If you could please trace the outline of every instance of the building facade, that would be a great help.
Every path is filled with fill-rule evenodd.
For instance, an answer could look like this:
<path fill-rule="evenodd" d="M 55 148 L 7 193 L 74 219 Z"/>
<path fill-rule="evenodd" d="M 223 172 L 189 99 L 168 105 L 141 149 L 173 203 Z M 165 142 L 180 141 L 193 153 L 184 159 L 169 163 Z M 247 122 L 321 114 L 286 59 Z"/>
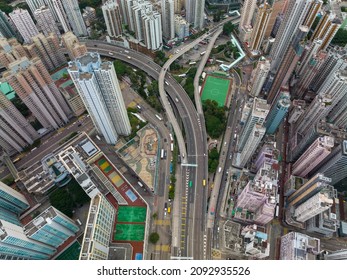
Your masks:
<path fill-rule="evenodd" d="M 162 11 L 161 16 L 162 14 L 162 20 L 163 36 L 168 40 L 174 39 L 175 35 L 174 12 L 175 8 L 174 7 L 174 1 L 172 0 L 162 0 L 161 3 L 161 7 Z"/>
<path fill-rule="evenodd" d="M 251 111 L 249 114 L 245 124 L 240 135 L 238 145 L 238 151 L 242 151 L 253 129 L 256 124 L 262 125 L 264 123 L 270 107 L 269 106 L 266 102 L 266 100 L 258 98 L 254 98 L 254 99 Z"/>
<path fill-rule="evenodd" d="M 109 144 L 115 144 L 118 139 L 118 134 L 124 135 L 128 135 L 131 133 L 131 129 L 129 120 L 122 96 L 120 88 L 113 64 L 110 62 L 101 62 L 100 54 L 94 53 L 88 53 L 74 61 L 69 63 L 68 71 L 76 87 L 84 102 L 85 106 L 89 113 L 97 129 L 104 137 Z"/>
<path fill-rule="evenodd" d="M 269 60 L 268 60 L 263 57 L 261 57 L 258 62 L 256 68 L 253 70 L 252 75 L 252 80 L 251 84 L 252 88 L 250 93 L 253 97 L 257 97 L 260 93 L 263 87 L 270 69 L 270 64 Z"/>
<path fill-rule="evenodd" d="M 18 31 L 24 40 L 24 43 L 31 43 L 32 39 L 31 38 L 39 34 L 39 32 L 30 15 L 28 11 L 23 9 L 17 9 L 10 13 L 9 15 L 12 21 L 18 30 Z"/>
<path fill-rule="evenodd" d="M 67 49 L 68 53 L 70 59 L 73 60 L 77 58 L 86 54 L 87 53 L 87 49 L 85 45 L 85 44 L 79 42 L 78 38 L 70 31 L 65 33 L 62 36 L 62 42 L 66 49 Z"/>
<path fill-rule="evenodd" d="M 280 90 L 279 97 L 276 103 L 272 105 L 271 109 L 270 110 L 265 123 L 266 131 L 267 134 L 274 134 L 277 130 L 277 129 L 282 122 L 286 116 L 288 111 L 291 104 L 290 97 L 290 95 L 288 87 L 282 87 Z"/>
<path fill-rule="evenodd" d="M 320 240 L 298 232 L 291 232 L 281 237 L 280 254 L 280 260 L 315 260 L 317 255 L 320 253 Z"/>
<path fill-rule="evenodd" d="M 183 17 L 179 15 L 175 15 L 175 33 L 178 38 L 182 40 L 186 37 L 190 36 L 189 35 L 189 24 Z"/>
<path fill-rule="evenodd" d="M 122 27 L 121 14 L 120 8 L 118 4 L 115 0 L 109 0 L 102 5 L 102 10 L 104 18 L 106 24 L 107 32 L 110 37 L 116 37 L 121 36 L 123 31 Z"/>
<path fill-rule="evenodd" d="M 56 251 L 55 247 L 45 245 L 45 244 L 30 239 L 26 236 L 22 227 L 8 222 L 4 220 L 0 220 L 0 254 L 3 254 L 9 256 L 17 257 L 25 259 L 38 260 L 46 260 L 50 258 Z"/>
<path fill-rule="evenodd" d="M 304 153 L 293 165 L 292 174 L 302 177 L 304 177 L 325 159 L 331 152 L 331 150 L 334 145 L 334 137 L 325 136 L 323 137 L 319 137 Z"/>
<path fill-rule="evenodd" d="M 50 9 L 46 6 L 42 6 L 34 11 L 34 16 L 36 20 L 40 30 L 45 36 L 49 36 L 50 32 L 56 34 L 60 38 L 61 34 L 52 14 Z"/>
<path fill-rule="evenodd" d="M 60 67 L 66 63 L 65 57 L 61 49 L 59 40 L 55 33 L 50 33 L 47 37 L 41 33 L 31 38 L 33 42 L 29 45 L 25 45 L 24 47 L 28 55 L 27 58 L 33 58 L 38 57 L 43 63 L 48 71 L 52 71 L 59 67 Z"/>
<path fill-rule="evenodd" d="M 27 237 L 50 246 L 57 248 L 65 242 L 69 238 L 73 236 L 78 232 L 79 228 L 74 221 L 58 210 L 51 206 L 48 208 L 30 222 L 24 226 L 24 231 Z"/>
<path fill-rule="evenodd" d="M 33 144 L 34 140 L 38 139 L 38 134 L 32 126 L 12 103 L 7 98 L 1 91 L 0 94 L 0 146 L 10 155 L 14 152 L 21 152 L 23 148 L 29 145 Z"/>
<path fill-rule="evenodd" d="M 111 237 L 114 231 L 114 222 L 116 211 L 115 209 L 102 194 L 98 194 L 91 200 L 90 207 L 87 219 L 87 226 L 86 226 L 80 254 L 79 259 L 82 260 L 107 260 L 109 251 L 109 244 L 111 240 Z"/>
<path fill-rule="evenodd" d="M 8 65 L 10 70 L 4 72 L 3 76 L 5 79 L 12 87 L 23 102 L 29 109 L 44 128 L 51 129 L 57 129 L 67 123 L 71 114 L 71 111 L 62 95 L 54 83 L 49 73 L 43 63 L 39 58 L 34 58 L 30 60 L 24 57 Z"/>

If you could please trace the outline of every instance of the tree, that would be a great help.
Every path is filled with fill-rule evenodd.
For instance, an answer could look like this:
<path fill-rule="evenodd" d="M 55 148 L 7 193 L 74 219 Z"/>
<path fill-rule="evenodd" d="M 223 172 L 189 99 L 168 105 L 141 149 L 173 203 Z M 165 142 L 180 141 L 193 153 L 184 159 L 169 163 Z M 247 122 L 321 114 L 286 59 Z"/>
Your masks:
<path fill-rule="evenodd" d="M 0 4 L 0 10 L 6 13 L 7 14 L 11 13 L 13 11 L 13 7 L 9 5 L 7 4 L 9 3 L 1 3 L 4 1 L 1 1 Z"/>
<path fill-rule="evenodd" d="M 115 60 L 114 62 L 115 72 L 116 72 L 118 77 L 121 77 L 125 75 L 126 73 L 126 68 L 127 68 L 125 64 L 121 61 L 119 60 Z"/>
<path fill-rule="evenodd" d="M 49 198 L 51 205 L 59 210 L 69 217 L 73 217 L 73 207 L 74 203 L 73 200 L 65 188 L 59 188 L 49 195 Z"/>
<path fill-rule="evenodd" d="M 225 129 L 226 123 L 226 117 L 225 113 L 227 109 L 226 107 L 220 107 L 216 101 L 212 100 L 207 100 L 203 101 L 203 108 L 205 116 L 206 124 L 206 128 L 208 135 L 212 137 L 212 138 L 216 138 L 220 137 Z"/>
<path fill-rule="evenodd" d="M 230 34 L 234 31 L 235 27 L 232 22 L 229 22 L 223 25 L 223 34 L 229 36 L 230 36 Z"/>
<path fill-rule="evenodd" d="M 347 43 L 347 30 L 343 29 L 340 28 L 335 35 L 331 43 L 334 44 L 344 47 Z"/>
<path fill-rule="evenodd" d="M 158 233 L 154 232 L 150 234 L 149 239 L 149 240 L 152 244 L 156 244 L 159 240 L 160 237 Z"/>
<path fill-rule="evenodd" d="M 213 14 L 213 22 L 219 22 L 221 19 L 221 12 L 222 11 L 218 10 Z"/>
<path fill-rule="evenodd" d="M 162 51 L 156 51 L 155 53 L 155 57 L 161 60 L 163 60 L 165 57 L 165 53 Z"/>

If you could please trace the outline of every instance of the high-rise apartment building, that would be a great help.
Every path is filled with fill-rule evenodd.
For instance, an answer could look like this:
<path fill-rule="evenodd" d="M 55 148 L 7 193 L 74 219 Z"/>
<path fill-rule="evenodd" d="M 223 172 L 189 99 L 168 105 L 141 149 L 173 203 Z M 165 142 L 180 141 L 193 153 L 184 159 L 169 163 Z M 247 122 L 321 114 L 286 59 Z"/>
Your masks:
<path fill-rule="evenodd" d="M 85 231 L 80 253 L 79 260 L 107 260 L 109 252 L 109 246 L 114 229 L 114 222 L 116 211 L 115 209 L 102 194 L 98 194 L 91 200 Z"/>
<path fill-rule="evenodd" d="M 143 14 L 142 19 L 142 25 L 144 29 L 144 37 L 143 37 L 145 45 L 146 45 L 147 49 L 154 50 L 158 50 L 162 45 L 162 29 L 161 16 L 158 12 L 154 11 L 151 12 Z"/>
<path fill-rule="evenodd" d="M 266 29 L 271 16 L 272 10 L 271 6 L 267 3 L 266 2 L 264 3 L 259 6 L 255 22 L 250 38 L 249 48 L 252 50 L 256 51 L 260 51 L 263 40 L 265 36 Z"/>
<path fill-rule="evenodd" d="M 53 33 L 51 33 L 47 36 L 45 36 L 41 33 L 31 38 L 33 42 L 29 45 L 25 45 L 24 47 L 26 50 L 29 58 L 33 58 L 36 57 L 40 58 L 43 63 L 48 71 L 52 71 L 66 63 L 65 57 L 61 49 L 58 37 Z"/>
<path fill-rule="evenodd" d="M 330 188 L 325 188 L 295 208 L 295 209 L 293 217 L 299 222 L 305 222 L 308 220 L 332 207 L 335 198 L 329 189 Z M 333 188 L 332 186 L 329 187 Z"/>
<path fill-rule="evenodd" d="M 293 193 L 288 196 L 287 200 L 287 204 L 290 206 L 296 207 L 297 206 L 304 202 L 319 192 L 331 183 L 331 179 L 327 177 L 320 173 L 318 173 L 305 183 L 298 189 Z"/>
<path fill-rule="evenodd" d="M 9 15 L 14 24 L 23 38 L 24 39 L 24 43 L 30 43 L 32 42 L 31 38 L 39 34 L 39 32 L 30 15 L 28 11 L 26 10 L 21 9 L 17 9 L 10 13 Z"/>
<path fill-rule="evenodd" d="M 252 83 L 251 81 L 252 88 L 250 94 L 251 95 L 255 97 L 257 97 L 261 91 L 263 87 L 270 69 L 270 64 L 269 60 L 268 60 L 263 57 L 261 57 L 258 62 L 257 67 L 253 70 L 252 75 Z"/>
<path fill-rule="evenodd" d="M 270 253 L 270 242 L 268 242 L 268 236 L 265 232 L 260 230 L 258 226 L 254 224 L 255 225 L 250 225 L 243 228 L 241 232 L 241 236 L 242 235 L 244 239 L 245 249 L 245 253 L 247 256 L 251 256 L 252 258 L 261 259 L 268 257 Z"/>
<path fill-rule="evenodd" d="M 322 85 L 317 92 L 317 96 L 318 95 L 322 97 L 327 96 L 332 100 L 328 107 L 327 105 L 322 115 L 321 118 L 328 116 L 332 119 L 336 119 L 339 106 L 341 105 L 341 101 L 346 97 L 347 93 L 347 71 L 345 70 L 343 71 L 338 71 L 329 76 Z M 344 105 L 345 109 L 347 105 Z"/>
<path fill-rule="evenodd" d="M 335 14 L 334 14 L 329 11 L 327 11 L 321 18 L 315 30 L 310 39 L 311 40 L 313 40 L 318 39 L 322 41 L 322 44 L 319 50 L 325 50 L 330 43 L 333 38 L 340 27 L 341 25 L 341 20 L 337 18 Z"/>
<path fill-rule="evenodd" d="M 304 153 L 293 165 L 292 174 L 302 177 L 304 177 L 325 159 L 331 152 L 331 150 L 334 145 L 334 137 L 325 136 L 323 137 L 319 137 Z"/>
<path fill-rule="evenodd" d="M 4 220 L 8 222 L 16 225 L 21 226 L 19 219 L 19 215 L 21 214 L 29 208 L 29 204 L 26 198 L 20 193 L 5 184 L 0 181 L 0 220 Z"/>
<path fill-rule="evenodd" d="M 244 167 L 252 156 L 254 155 L 254 153 L 258 147 L 266 131 L 265 127 L 259 124 L 255 124 L 252 130 L 248 136 L 246 140 L 245 144 L 240 154 L 239 162 L 236 164 L 240 166 L 240 167 Z"/>
<path fill-rule="evenodd" d="M 333 206 L 306 221 L 306 228 L 307 232 L 317 233 L 322 235 L 326 237 L 332 237 L 337 231 L 338 230 L 340 221 L 337 216 L 332 210 L 336 211 L 336 207 L 340 206 L 335 202 L 338 200 L 334 199 L 335 203 Z M 337 194 L 336 190 L 335 191 Z"/>
<path fill-rule="evenodd" d="M 2 37 L 9 38 L 16 37 L 16 33 L 15 31 L 9 22 L 9 20 L 6 14 L 0 10 L 0 35 L 2 35 Z"/>
<path fill-rule="evenodd" d="M 175 35 L 174 15 L 174 1 L 172 0 L 162 0 L 161 3 L 162 14 L 161 12 L 162 18 L 163 36 L 168 40 L 174 39 Z"/>
<path fill-rule="evenodd" d="M 0 183 L 0 208 L 14 213 L 18 215 L 22 214 L 23 212 L 29 208 L 29 204 L 26 198 L 22 194 L 3 183 L 1 181 Z"/>
<path fill-rule="evenodd" d="M 334 185 L 342 180 L 347 177 L 347 140 L 344 140 L 341 144 L 337 145 L 332 151 L 330 155 L 320 164 L 318 169 L 317 172 L 322 173 L 326 176 L 332 179 L 331 184 Z"/>
<path fill-rule="evenodd" d="M 309 30 L 308 26 L 300 26 L 297 30 L 295 35 L 290 45 L 286 50 L 286 52 L 281 55 L 282 61 L 279 65 L 278 69 L 271 87 L 267 95 L 267 100 L 269 104 L 276 103 L 278 98 L 280 89 L 281 87 L 286 85 L 304 50 L 304 46 L 301 40 L 305 37 Z"/>
<path fill-rule="evenodd" d="M 236 203 L 236 207 L 240 209 L 245 210 L 253 213 L 252 221 L 263 225 L 269 223 L 273 218 L 276 205 L 276 199 L 278 180 L 278 164 L 272 164 L 264 163 L 262 167 L 258 171 L 253 181 L 249 181 L 246 187 L 242 191 L 238 198 Z M 236 218 L 240 218 L 237 214 Z"/>
<path fill-rule="evenodd" d="M 7 98 L 1 91 L 0 94 L 0 145 L 8 154 L 12 154 L 14 151 L 21 152 L 23 148 L 29 145 L 33 144 L 34 140 L 38 138 L 38 134 L 28 121 L 24 117 L 19 111 Z"/>
<path fill-rule="evenodd" d="M 264 143 L 264 144 L 258 153 L 256 158 L 254 162 L 256 171 L 260 171 L 258 170 L 265 164 L 263 163 L 272 164 L 277 164 L 279 158 L 280 152 L 276 147 L 276 143 L 271 141 Z"/>
<path fill-rule="evenodd" d="M 318 94 L 305 111 L 305 112 L 299 119 L 295 124 L 294 133 L 295 134 L 297 133 L 301 135 L 306 135 L 310 128 L 314 127 L 322 118 L 327 110 L 327 107 L 330 107 L 331 101 L 332 101 L 330 96 L 321 97 Z"/>
<path fill-rule="evenodd" d="M 333 75 L 336 71 L 345 69 L 347 66 L 347 61 L 345 57 L 347 51 L 336 47 L 334 48 L 327 48 L 328 54 L 324 62 L 319 69 L 310 86 L 310 89 L 316 93 L 326 79 L 331 75 Z"/>
<path fill-rule="evenodd" d="M 241 16 L 239 26 L 240 40 L 243 42 L 249 42 L 253 28 L 252 25 L 252 21 L 257 5 L 256 6 L 257 1 L 255 0 L 245 0 L 241 9 Z"/>
<path fill-rule="evenodd" d="M 31 11 L 33 15 L 35 11 L 40 8 L 46 5 L 46 2 L 50 0 L 26 0 L 27 6 L 28 4 L 30 11 L 31 9 Z"/>
<path fill-rule="evenodd" d="M 290 97 L 290 95 L 288 87 L 282 87 L 280 90 L 279 97 L 277 100 L 277 102 L 273 104 L 266 119 L 265 126 L 267 130 L 266 131 L 267 134 L 274 134 L 279 126 L 282 122 L 287 114 L 288 111 L 291 104 Z"/>
<path fill-rule="evenodd" d="M 249 114 L 245 124 L 242 130 L 242 132 L 239 138 L 238 147 L 238 151 L 242 151 L 244 147 L 246 142 L 249 138 L 249 136 L 253 130 L 254 126 L 257 124 L 262 125 L 264 122 L 267 115 L 269 111 L 270 106 L 265 102 L 267 101 L 259 98 L 254 98 L 254 99 L 251 111 Z"/>
<path fill-rule="evenodd" d="M 69 62 L 69 66 L 68 71 L 76 87 L 84 102 L 85 106 L 89 113 L 97 129 L 104 137 L 107 143 L 114 144 L 118 139 L 118 134 L 125 135 L 129 135 L 131 132 L 131 128 L 127 113 L 122 96 L 118 80 L 114 68 L 113 63 L 109 62 L 102 62 L 99 53 L 88 53 L 83 56 L 78 58 L 74 61 Z"/>
<path fill-rule="evenodd" d="M 54 9 L 65 32 L 72 31 L 76 36 L 80 37 L 87 36 L 88 34 L 77 0 L 53 0 Z"/>
<path fill-rule="evenodd" d="M 51 206 L 24 226 L 24 232 L 28 238 L 32 239 L 50 246 L 57 248 L 65 242 L 69 238 L 73 236 L 78 232 L 79 228 L 74 221 L 58 210 Z"/>
<path fill-rule="evenodd" d="M 51 11 L 48 7 L 49 6 L 42 6 L 34 11 L 34 16 L 37 22 L 37 24 L 40 30 L 46 36 L 47 36 L 51 33 L 52 33 L 56 34 L 59 38 L 61 35 L 59 29 L 55 21 Z"/>
<path fill-rule="evenodd" d="M 175 15 L 175 31 L 176 35 L 179 39 L 183 40 L 184 38 L 189 36 L 189 24 L 183 17 L 179 15 Z"/>
<path fill-rule="evenodd" d="M 122 28 L 121 13 L 120 8 L 118 4 L 115 0 L 109 0 L 102 5 L 102 10 L 107 29 L 108 35 L 111 37 L 117 37 L 122 35 Z"/>
<path fill-rule="evenodd" d="M 199 30 L 203 28 L 204 24 L 204 11 L 205 3 L 204 1 L 194 0 L 186 0 L 186 6 L 185 4 L 186 10 L 186 18 L 188 22 L 192 24 L 194 28 Z"/>
<path fill-rule="evenodd" d="M 321 252 L 320 244 L 320 240 L 298 232 L 291 232 L 281 237 L 280 252 L 280 260 L 315 260 L 317 255 Z"/>
<path fill-rule="evenodd" d="M 282 22 L 279 28 L 276 38 L 275 42 L 271 50 L 270 56 L 271 60 L 271 72 L 274 73 L 276 72 L 283 58 L 283 54 L 287 52 L 293 38 L 297 33 L 297 31 L 300 25 L 306 26 L 310 29 L 318 12 L 323 2 L 319 0 L 294 0 L 292 1 L 287 1 L 287 5 L 285 14 Z"/>
<path fill-rule="evenodd" d="M 275 0 L 271 1 L 267 1 L 271 6 L 271 11 L 272 9 L 268 23 L 266 27 L 265 35 L 265 38 L 271 37 L 270 36 L 276 21 L 277 16 L 281 13 L 283 12 L 283 10 L 286 0 Z"/>
<path fill-rule="evenodd" d="M 128 14 L 128 19 L 130 30 L 134 31 L 137 40 L 144 42 L 147 48 L 152 50 L 156 50 L 160 48 L 162 44 L 162 23 L 161 16 L 158 12 L 153 9 L 153 5 L 149 1 L 143 0 L 134 0 L 130 3 L 133 3 Z"/>
<path fill-rule="evenodd" d="M 48 129 L 57 129 L 61 126 L 64 126 L 69 120 L 68 118 L 71 113 L 71 111 L 63 97 L 54 83 L 49 73 L 41 60 L 37 58 L 30 60 L 24 57 L 8 65 L 10 70 L 4 72 L 3 76 L 7 82 L 11 85 L 19 97 L 25 104 L 41 124 L 44 127 Z"/>
<path fill-rule="evenodd" d="M 79 42 L 78 38 L 70 31 L 65 33 L 62 36 L 62 40 L 63 44 L 67 50 L 68 52 L 69 58 L 72 60 L 76 59 L 78 57 L 82 56 L 87 53 L 87 49 L 85 45 L 85 44 Z"/>
<path fill-rule="evenodd" d="M 131 7 L 136 0 L 120 0 L 119 3 L 121 11 L 122 19 L 123 23 L 128 26 L 129 30 L 134 31 L 134 25 L 132 16 Z"/>
<path fill-rule="evenodd" d="M 22 57 L 27 56 L 27 53 L 24 47 L 14 38 L 7 39 L 3 38 L 0 38 L 0 61 L 1 65 L 7 68 L 9 64 L 13 62 Z"/>
<path fill-rule="evenodd" d="M 314 40 L 308 49 L 306 49 L 301 59 L 301 63 L 300 67 L 296 70 L 296 75 L 298 78 L 294 87 L 293 88 L 293 95 L 300 99 L 304 99 L 309 89 L 311 84 L 315 78 L 320 68 L 326 59 L 328 55 L 326 51 L 321 51 L 317 52 L 321 45 L 321 40 Z"/>
<path fill-rule="evenodd" d="M 4 254 L 9 256 L 18 257 L 25 259 L 40 260 L 45 260 L 50 258 L 56 251 L 55 247 L 48 246 L 34 240 L 29 239 L 25 234 L 22 227 L 11 223 L 4 220 L 0 220 L 0 250 L 1 254 Z"/>

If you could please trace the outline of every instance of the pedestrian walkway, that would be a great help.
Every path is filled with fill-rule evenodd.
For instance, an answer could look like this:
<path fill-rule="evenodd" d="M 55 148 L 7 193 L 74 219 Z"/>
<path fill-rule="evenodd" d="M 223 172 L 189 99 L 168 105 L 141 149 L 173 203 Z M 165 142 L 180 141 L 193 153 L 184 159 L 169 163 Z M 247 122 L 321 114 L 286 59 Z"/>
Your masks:
<path fill-rule="evenodd" d="M 168 252 L 171 250 L 170 245 L 155 245 L 155 249 L 154 249 L 155 251 Z"/>
<path fill-rule="evenodd" d="M 155 220 L 154 223 L 155 225 L 164 226 L 169 226 L 171 222 L 169 221 L 171 220 Z"/>

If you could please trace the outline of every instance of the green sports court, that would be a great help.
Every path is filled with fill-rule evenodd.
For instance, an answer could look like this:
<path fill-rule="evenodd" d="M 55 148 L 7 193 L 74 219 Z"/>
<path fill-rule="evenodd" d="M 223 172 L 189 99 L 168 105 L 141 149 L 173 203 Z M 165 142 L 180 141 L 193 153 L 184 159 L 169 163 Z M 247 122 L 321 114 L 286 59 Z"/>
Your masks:
<path fill-rule="evenodd" d="M 136 222 L 141 223 L 145 222 L 146 218 L 146 211 L 147 211 L 145 207 L 133 206 L 119 206 L 118 213 L 117 212 L 118 216 L 117 221 L 120 222 Z"/>
<path fill-rule="evenodd" d="M 202 93 L 201 98 L 203 101 L 208 99 L 213 100 L 217 102 L 219 106 L 225 106 L 226 100 L 227 97 L 230 84 L 231 81 L 229 79 L 225 79 L 212 76 L 208 75 L 206 78 Z"/>
<path fill-rule="evenodd" d="M 100 168 L 100 169 L 106 173 L 110 172 L 113 168 L 111 167 L 109 163 L 106 159 L 103 158 L 98 161 L 98 165 Z"/>
<path fill-rule="evenodd" d="M 145 225 L 143 224 L 117 224 L 116 226 L 116 230 L 114 234 L 114 240 L 117 241 L 143 241 L 144 239 Z"/>

